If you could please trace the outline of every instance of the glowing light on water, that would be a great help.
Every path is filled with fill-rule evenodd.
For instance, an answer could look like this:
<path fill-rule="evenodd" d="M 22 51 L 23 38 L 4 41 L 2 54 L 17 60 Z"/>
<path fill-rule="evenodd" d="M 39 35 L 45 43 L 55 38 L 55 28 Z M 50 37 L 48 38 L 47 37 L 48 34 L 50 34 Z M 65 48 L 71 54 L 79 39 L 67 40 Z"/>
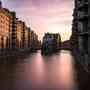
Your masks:
<path fill-rule="evenodd" d="M 26 59 L 27 62 L 23 64 L 19 65 L 21 64 L 18 64 L 17 69 L 21 70 L 20 71 L 24 70 L 22 71 L 24 72 L 17 72 L 17 77 L 22 80 L 22 79 L 25 80 L 27 81 L 25 82 L 27 82 L 37 88 L 37 87 L 41 87 L 44 88 L 42 87 L 53 88 L 64 88 L 61 90 L 72 90 L 73 86 L 74 88 L 75 83 L 74 76 L 75 78 L 74 73 L 74 67 L 73 58 L 70 53 L 69 51 L 61 51 L 60 54 L 56 54 L 51 56 L 41 56 L 40 52 L 37 53 L 32 55 L 30 58 Z M 65 89 L 66 88 L 68 89 Z"/>

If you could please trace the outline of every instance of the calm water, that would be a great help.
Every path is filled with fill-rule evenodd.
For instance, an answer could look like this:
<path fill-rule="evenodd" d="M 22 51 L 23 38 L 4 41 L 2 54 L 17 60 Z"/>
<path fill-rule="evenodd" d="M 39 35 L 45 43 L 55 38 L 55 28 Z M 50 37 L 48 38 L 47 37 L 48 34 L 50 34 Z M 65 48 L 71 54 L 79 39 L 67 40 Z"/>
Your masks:
<path fill-rule="evenodd" d="M 16 63 L 10 64 L 11 63 L 5 64 L 0 64 L 0 90 L 76 90 L 76 84 L 75 77 L 76 79 L 75 71 L 76 73 L 74 66 L 74 59 L 69 51 L 62 51 L 59 53 L 55 54 L 51 56 L 42 56 L 40 51 L 34 53 L 23 59 L 18 59 L 17 58 Z M 14 60 L 13 58 L 12 60 Z"/>

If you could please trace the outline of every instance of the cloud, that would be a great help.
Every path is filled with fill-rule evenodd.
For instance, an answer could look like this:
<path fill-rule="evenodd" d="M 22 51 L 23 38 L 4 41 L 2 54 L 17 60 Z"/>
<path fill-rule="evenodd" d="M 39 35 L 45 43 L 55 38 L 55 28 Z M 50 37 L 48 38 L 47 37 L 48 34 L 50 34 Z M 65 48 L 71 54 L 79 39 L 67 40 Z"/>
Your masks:
<path fill-rule="evenodd" d="M 35 29 L 35 32 L 37 32 L 40 38 L 41 38 L 44 33 L 44 32 L 51 31 L 52 31 L 51 28 L 52 30 L 52 26 L 54 26 L 54 28 L 58 29 L 54 31 L 61 32 L 66 32 L 71 33 L 71 29 L 72 17 L 73 4 L 73 0 L 3 0 L 4 2 L 5 7 L 7 7 L 11 9 L 16 11 L 17 13 L 17 17 L 18 17 L 23 20 L 24 20 L 29 27 L 29 24 L 34 31 Z M 66 36 L 65 39 L 67 39 Z M 48 30 L 49 29 L 51 30 Z"/>

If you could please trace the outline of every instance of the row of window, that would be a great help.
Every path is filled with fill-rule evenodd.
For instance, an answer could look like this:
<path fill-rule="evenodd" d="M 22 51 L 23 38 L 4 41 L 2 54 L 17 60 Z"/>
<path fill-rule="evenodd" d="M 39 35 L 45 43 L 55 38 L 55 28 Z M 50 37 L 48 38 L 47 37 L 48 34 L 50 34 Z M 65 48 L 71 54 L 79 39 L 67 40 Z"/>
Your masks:
<path fill-rule="evenodd" d="M 8 21 L 10 20 L 9 17 L 2 13 L 0 13 L 0 19 Z"/>
<path fill-rule="evenodd" d="M 9 26 L 7 25 L 1 25 L 0 23 L 0 31 L 1 29 L 9 31 Z"/>

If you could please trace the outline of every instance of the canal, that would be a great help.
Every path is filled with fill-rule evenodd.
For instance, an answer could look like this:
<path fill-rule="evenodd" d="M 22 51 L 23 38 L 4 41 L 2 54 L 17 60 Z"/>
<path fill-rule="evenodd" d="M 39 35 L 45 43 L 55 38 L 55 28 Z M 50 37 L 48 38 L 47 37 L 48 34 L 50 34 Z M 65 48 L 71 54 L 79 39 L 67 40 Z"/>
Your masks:
<path fill-rule="evenodd" d="M 0 90 L 78 90 L 77 87 L 77 81 L 76 79 L 77 75 L 75 67 L 75 61 L 70 51 L 65 51 L 63 50 L 58 53 L 54 54 L 50 56 L 42 56 L 40 51 L 38 51 L 27 56 L 22 58 L 10 58 L 10 61 L 6 62 L 0 64 Z"/>

